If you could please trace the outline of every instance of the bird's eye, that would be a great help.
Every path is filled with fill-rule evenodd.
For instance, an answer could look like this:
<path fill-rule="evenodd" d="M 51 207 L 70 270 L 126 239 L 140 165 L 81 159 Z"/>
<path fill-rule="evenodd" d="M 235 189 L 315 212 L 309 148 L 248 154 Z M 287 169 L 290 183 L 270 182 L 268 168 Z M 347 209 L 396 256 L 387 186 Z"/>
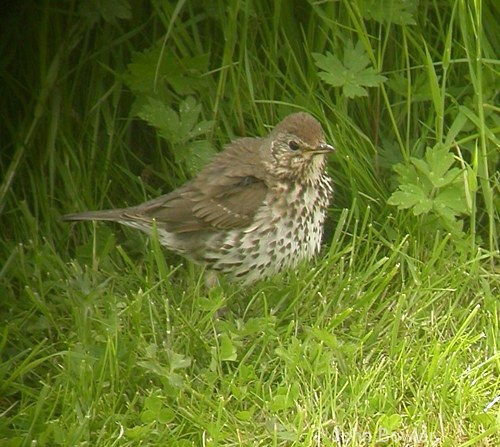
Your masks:
<path fill-rule="evenodd" d="M 300 147 L 300 146 L 296 141 L 292 140 L 290 141 L 289 141 L 288 145 L 291 151 L 297 151 Z"/>

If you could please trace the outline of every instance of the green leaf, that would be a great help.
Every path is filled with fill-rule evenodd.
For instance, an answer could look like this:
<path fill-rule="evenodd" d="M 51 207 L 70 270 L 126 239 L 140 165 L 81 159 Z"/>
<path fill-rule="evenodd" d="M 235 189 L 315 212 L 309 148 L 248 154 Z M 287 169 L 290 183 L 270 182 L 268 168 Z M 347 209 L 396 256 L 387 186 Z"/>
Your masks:
<path fill-rule="evenodd" d="M 175 373 L 171 373 L 168 378 L 168 382 L 174 389 L 178 389 L 183 387 L 184 385 L 184 377 L 179 374 Z"/>
<path fill-rule="evenodd" d="M 90 0 L 80 3 L 79 12 L 82 16 L 86 17 L 91 23 L 95 23 L 102 19 L 106 22 L 113 24 L 117 22 L 117 19 L 130 19 L 132 16 L 131 11 L 131 7 L 128 0 Z"/>
<path fill-rule="evenodd" d="M 429 214 L 437 219 L 445 229 L 460 238 L 462 231 L 462 222 L 457 220 L 457 216 L 470 213 L 471 204 L 467 202 L 465 183 L 463 177 L 464 169 L 452 166 L 455 161 L 454 155 L 443 144 L 436 144 L 433 148 L 427 148 L 424 159 L 411 158 L 409 164 L 398 164 L 394 168 L 399 175 L 399 185 L 398 190 L 394 192 L 388 200 L 388 204 L 396 206 L 400 209 L 412 209 L 414 215 Z"/>
<path fill-rule="evenodd" d="M 160 100 L 150 97 L 145 104 L 140 107 L 138 116 L 144 120 L 150 125 L 156 128 L 160 136 L 173 145 L 178 146 L 187 145 L 187 142 L 191 140 L 207 133 L 212 129 L 214 121 L 199 121 L 199 116 L 201 112 L 201 105 L 196 103 L 193 97 L 188 97 L 179 105 L 179 114 Z M 174 152 L 177 163 L 189 158 L 183 152 L 187 150 L 182 148 Z M 208 155 L 213 155 L 214 151 L 211 148 Z M 207 157 L 202 155 L 202 160 L 206 161 Z M 209 146 L 205 143 L 205 149 Z"/>
<path fill-rule="evenodd" d="M 158 42 L 154 47 L 141 53 L 136 53 L 128 66 L 128 70 L 124 77 L 125 82 L 134 93 L 140 98 L 144 95 L 165 98 L 169 89 L 182 96 L 193 94 L 207 88 L 209 84 L 209 79 L 203 76 L 208 69 L 209 57 L 207 53 L 179 60 L 173 52 L 165 52 L 162 43 Z"/>
<path fill-rule="evenodd" d="M 253 417 L 253 415 L 254 411 L 244 410 L 243 410 L 235 413 L 236 418 L 242 421 L 246 421 L 244 422 L 250 421 Z"/>
<path fill-rule="evenodd" d="M 270 404 L 270 410 L 274 412 L 278 411 L 285 410 L 293 405 L 293 400 L 289 399 L 287 395 L 281 394 L 277 394 L 273 399 Z"/>
<path fill-rule="evenodd" d="M 168 378 L 170 375 L 170 371 L 166 368 L 162 366 L 156 361 L 148 360 L 144 360 L 146 361 L 139 361 L 137 364 L 148 371 L 162 377 Z"/>
<path fill-rule="evenodd" d="M 415 167 L 409 164 L 397 163 L 393 168 L 396 172 L 398 174 L 399 178 L 401 184 L 408 183 L 419 183 L 419 177 Z"/>
<path fill-rule="evenodd" d="M 182 141 L 182 134 L 178 132 L 180 125 L 179 118 L 176 112 L 159 100 L 153 98 L 149 98 L 147 104 L 142 107 L 138 114 L 140 118 L 146 121 L 150 125 L 156 128 L 160 136 L 173 144 Z"/>
<path fill-rule="evenodd" d="M 207 140 L 202 140 L 185 144 L 185 146 L 176 151 L 175 154 L 176 161 L 185 165 L 191 176 L 195 174 L 211 160 L 216 153 L 216 152 Z M 214 304 L 212 300 L 211 304 L 212 308 Z"/>
<path fill-rule="evenodd" d="M 155 414 L 159 412 L 163 405 L 163 400 L 157 396 L 152 395 L 145 398 L 144 405 L 145 408 L 151 411 Z"/>
<path fill-rule="evenodd" d="M 462 172 L 460 168 L 451 168 L 445 175 L 441 177 L 434 177 L 433 174 L 435 173 L 431 173 L 431 181 L 435 187 L 441 188 L 456 182 L 459 178 Z"/>
<path fill-rule="evenodd" d="M 441 188 L 455 181 L 460 174 L 460 169 L 456 168 L 450 169 L 455 160 L 453 154 L 451 154 L 447 148 L 439 144 L 434 147 L 427 149 L 424 160 L 421 159 L 411 158 L 411 161 L 418 171 L 426 177 L 435 188 Z"/>
<path fill-rule="evenodd" d="M 398 414 L 392 414 L 390 415 L 382 415 L 379 420 L 379 426 L 385 430 L 390 433 L 394 431 L 400 427 L 402 421 L 402 417 Z"/>
<path fill-rule="evenodd" d="M 237 350 L 229 336 L 225 333 L 220 334 L 219 357 L 221 361 L 235 361 L 237 358 Z"/>
<path fill-rule="evenodd" d="M 180 103 L 179 108 L 180 125 L 179 132 L 181 135 L 191 136 L 191 131 L 195 126 L 197 122 L 199 116 L 201 112 L 201 105 L 196 103 L 195 99 L 191 96 L 188 96 L 185 100 Z"/>
<path fill-rule="evenodd" d="M 360 11 L 364 18 L 374 20 L 380 23 L 387 24 L 391 23 L 401 25 L 415 25 L 416 23 L 413 17 L 416 11 L 417 3 L 418 2 L 401 0 L 358 0 L 358 4 Z"/>
<path fill-rule="evenodd" d="M 140 418 L 141 422 L 145 423 L 143 424 L 148 424 L 154 422 L 156 419 L 156 414 L 154 411 L 150 410 L 146 410 L 141 413 Z"/>
<path fill-rule="evenodd" d="M 430 170 L 434 175 L 436 177 L 443 177 L 448 170 L 454 162 L 454 157 L 452 153 L 450 153 L 448 148 L 440 144 L 436 144 L 433 148 L 428 148 L 425 155 L 425 159 L 430 168 Z"/>
<path fill-rule="evenodd" d="M 419 215 L 423 213 L 427 213 L 432 207 L 432 200 L 430 200 L 424 190 L 419 185 L 411 184 L 401 184 L 398 191 L 394 192 L 389 199 L 388 204 L 398 206 L 399 209 L 404 209 L 413 208 L 414 215 Z"/>
<path fill-rule="evenodd" d="M 374 87 L 386 81 L 387 78 L 381 75 L 372 67 L 367 68 L 370 63 L 370 59 L 364 50 L 361 41 L 354 46 L 352 41 L 348 41 L 345 48 L 343 62 L 338 59 L 338 57 L 328 52 L 325 55 L 317 53 L 313 53 L 313 57 L 317 66 L 322 70 L 317 74 L 321 79 L 332 86 L 337 87 L 342 87 L 344 95 L 349 98 L 360 96 L 367 96 L 367 90 L 363 87 Z"/>
<path fill-rule="evenodd" d="M 169 349 L 167 351 L 169 362 L 170 370 L 173 371 L 180 369 L 184 369 L 189 367 L 191 364 L 191 359 L 181 354 L 179 354 Z"/>
<path fill-rule="evenodd" d="M 462 214 L 468 214 L 468 209 L 467 204 L 463 188 L 456 187 L 456 185 L 452 185 L 439 191 L 434 200 L 434 205 L 436 209 L 439 213 L 443 213 L 455 216 Z"/>
<path fill-rule="evenodd" d="M 158 422 L 163 423 L 161 424 L 166 424 L 172 421 L 175 417 L 175 413 L 172 409 L 168 408 L 163 408 L 159 411 L 158 416 Z"/>
<path fill-rule="evenodd" d="M 128 439 L 135 440 L 146 438 L 151 431 L 151 427 L 139 425 L 134 427 L 125 429 L 125 435 Z"/>

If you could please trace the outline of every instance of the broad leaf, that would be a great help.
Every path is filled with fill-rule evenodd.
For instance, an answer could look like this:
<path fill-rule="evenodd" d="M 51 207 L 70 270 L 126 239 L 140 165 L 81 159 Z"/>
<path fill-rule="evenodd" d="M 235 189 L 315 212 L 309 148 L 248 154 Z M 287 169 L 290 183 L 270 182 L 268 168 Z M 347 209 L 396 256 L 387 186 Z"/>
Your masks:
<path fill-rule="evenodd" d="M 417 1 L 397 0 L 358 0 L 358 4 L 361 12 L 364 18 L 371 19 L 381 23 L 387 24 L 392 23 L 400 25 L 412 25 L 416 24 L 413 16 L 416 11 Z"/>
<path fill-rule="evenodd" d="M 364 50 L 361 41 L 355 47 L 351 41 L 348 41 L 345 48 L 343 62 L 340 61 L 338 57 L 328 52 L 325 55 L 317 53 L 313 53 L 316 65 L 323 70 L 318 73 L 318 76 L 327 83 L 335 87 L 342 87 L 344 95 L 350 98 L 361 96 L 367 96 L 368 93 L 364 87 L 374 87 L 387 80 L 387 78 L 379 74 L 374 68 L 370 67 L 370 59 Z"/>

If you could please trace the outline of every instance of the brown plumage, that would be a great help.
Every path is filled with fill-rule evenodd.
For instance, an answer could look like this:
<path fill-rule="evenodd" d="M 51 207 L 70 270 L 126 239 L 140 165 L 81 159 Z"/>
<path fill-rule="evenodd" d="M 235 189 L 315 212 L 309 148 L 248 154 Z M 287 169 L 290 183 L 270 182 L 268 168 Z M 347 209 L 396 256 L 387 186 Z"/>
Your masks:
<path fill-rule="evenodd" d="M 115 221 L 151 234 L 155 223 L 160 243 L 169 249 L 217 271 L 221 271 L 233 279 L 249 283 L 295 265 L 302 260 L 311 258 L 319 249 L 327 207 L 332 195 L 331 181 L 325 172 L 325 156 L 334 149 L 325 143 L 323 131 L 318 121 L 306 113 L 295 113 L 282 120 L 266 138 L 242 138 L 233 142 L 219 154 L 192 180 L 170 193 L 136 206 L 122 209 L 78 213 L 62 216 L 65 221 L 86 220 Z"/>

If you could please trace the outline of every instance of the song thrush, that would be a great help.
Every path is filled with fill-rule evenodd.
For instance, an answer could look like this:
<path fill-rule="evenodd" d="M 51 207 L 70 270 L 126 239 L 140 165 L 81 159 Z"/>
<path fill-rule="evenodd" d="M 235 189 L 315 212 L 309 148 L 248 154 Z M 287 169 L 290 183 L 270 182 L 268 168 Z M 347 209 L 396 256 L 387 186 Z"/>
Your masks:
<path fill-rule="evenodd" d="M 267 137 L 261 138 L 240 138 L 231 143 L 206 166 L 195 178 L 172 192 L 139 205 L 127 208 L 63 215 L 65 221 L 92 220 L 113 221 L 152 234 L 155 224 L 160 243 L 167 248 L 211 269 L 226 274 L 232 279 L 248 284 L 294 266 L 304 259 L 309 259 L 319 251 L 327 209 L 332 193 L 331 180 L 325 171 L 326 155 L 335 149 L 326 143 L 321 126 L 317 120 L 307 113 L 295 113 L 282 120 Z"/>

